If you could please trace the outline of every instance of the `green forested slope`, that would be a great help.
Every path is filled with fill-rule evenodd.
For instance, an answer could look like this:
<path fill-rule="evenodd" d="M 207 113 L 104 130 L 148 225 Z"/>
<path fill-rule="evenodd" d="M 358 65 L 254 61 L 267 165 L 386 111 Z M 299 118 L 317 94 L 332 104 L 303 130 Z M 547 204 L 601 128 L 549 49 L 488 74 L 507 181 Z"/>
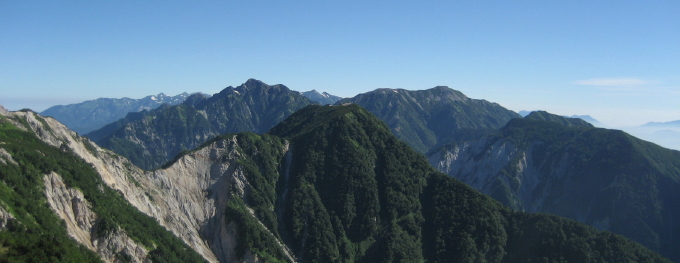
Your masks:
<path fill-rule="evenodd" d="M 620 236 L 598 230 L 574 221 L 546 215 L 514 212 L 468 186 L 433 169 L 424 158 L 390 133 L 389 128 L 366 110 L 356 105 L 343 106 L 309 106 L 294 114 L 265 135 L 241 134 L 236 137 L 246 153 L 242 159 L 249 181 L 257 182 L 243 201 L 233 201 L 230 205 L 232 222 L 238 222 L 242 235 L 251 237 L 243 250 L 247 249 L 272 260 L 287 261 L 271 236 L 281 238 L 297 259 L 303 262 L 604 262 L 668 262 L 661 257 L 640 245 Z M 246 206 L 253 208 L 256 218 L 247 212 Z M 256 223 L 258 218 L 266 228 Z"/>
<path fill-rule="evenodd" d="M 545 215 L 514 212 L 468 186 L 433 169 L 424 157 L 391 134 L 387 125 L 358 105 L 342 106 L 309 106 L 297 112 L 266 134 L 242 133 L 236 135 L 240 166 L 248 184 L 240 188 L 233 183 L 229 189 L 211 189 L 211 191 L 229 191 L 232 197 L 226 204 L 226 224 L 235 224 L 237 257 L 252 255 L 267 262 L 290 262 L 288 255 L 301 262 L 669 262 L 657 254 L 625 238 L 566 219 Z M 41 195 L 41 176 L 50 171 L 58 172 L 69 186 L 81 190 L 101 219 L 96 232 L 103 233 L 120 229 L 151 251 L 151 259 L 160 262 L 181 262 L 202 261 L 200 257 L 150 218 L 140 213 L 104 184 L 91 166 L 71 154 L 44 144 L 32 135 L 4 122 L 0 134 L 0 144 L 18 164 L 0 165 L 2 205 L 29 228 L 9 228 L 2 231 L 2 256 L 10 259 L 42 261 L 97 261 L 97 257 L 71 240 Z M 235 136 L 226 135 L 214 139 L 204 145 Z"/>
<path fill-rule="evenodd" d="M 386 123 L 394 134 L 415 149 L 423 153 L 428 151 L 433 147 L 448 142 L 481 137 L 486 134 L 491 133 L 502 127 L 512 118 L 520 118 L 520 115 L 497 104 L 482 100 L 471 99 L 460 92 L 441 85 L 432 89 L 412 91 L 400 89 L 379 89 L 339 101 L 338 104 L 351 103 L 356 103 L 368 110 Z"/>
<path fill-rule="evenodd" d="M 80 190 L 92 206 L 92 210 L 100 217 L 95 232 L 99 235 L 105 235 L 113 231 L 124 231 L 135 241 L 149 250 L 149 258 L 155 262 L 203 262 L 202 258 L 180 240 L 158 224 L 156 220 L 143 214 L 127 202 L 120 194 L 108 187 L 92 167 L 74 154 L 48 145 L 39 140 L 34 134 L 18 129 L 4 117 L 0 115 L 0 147 L 10 154 L 15 163 L 5 159 L 0 164 L 0 205 L 17 219 L 11 220 L 8 228 L 0 231 L 0 261 L 15 262 L 96 262 L 100 261 L 96 254 L 81 246 L 68 236 L 65 224 L 51 209 L 44 196 L 43 177 L 46 173 L 55 172 L 60 175 L 68 186 Z M 120 255 L 120 260 L 125 260 L 127 255 Z"/>
<path fill-rule="evenodd" d="M 636 138 L 621 131 L 595 128 L 585 125 L 569 125 L 572 119 L 538 118 L 528 118 L 511 120 L 500 132 L 476 141 L 463 142 L 446 146 L 430 154 L 430 160 L 433 165 L 450 162 L 449 174 L 481 190 L 507 205 L 519 210 L 548 213 L 575 219 L 584 223 L 628 237 L 673 260 L 680 260 L 679 250 L 680 244 L 680 206 L 677 201 L 680 196 L 680 152 L 663 148 L 657 145 Z M 498 170 L 489 169 L 488 163 L 497 163 Z M 445 153 L 456 152 L 455 158 Z M 469 145 L 482 145 L 482 147 L 473 147 Z"/>

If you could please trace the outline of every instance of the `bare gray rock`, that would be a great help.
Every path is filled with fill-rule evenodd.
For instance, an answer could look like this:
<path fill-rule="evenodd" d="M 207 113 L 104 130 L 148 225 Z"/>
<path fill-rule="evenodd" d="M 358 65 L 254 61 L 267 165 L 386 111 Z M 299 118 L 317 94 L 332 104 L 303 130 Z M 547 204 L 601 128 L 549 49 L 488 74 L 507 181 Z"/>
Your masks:
<path fill-rule="evenodd" d="M 240 260 L 236 256 L 236 226 L 232 223 L 228 223 L 224 213 L 229 196 L 227 189 L 235 189 L 241 198 L 247 195 L 250 185 L 238 161 L 241 155 L 236 137 L 217 141 L 205 147 L 180 158 L 168 168 L 151 171 L 144 171 L 136 167 L 128 160 L 108 150 L 99 147 L 87 139 L 78 135 L 59 122 L 49 117 L 43 117 L 33 112 L 11 112 L 11 118 L 23 118 L 29 127 L 25 127 L 15 120 L 15 124 L 38 134 L 41 140 L 56 147 L 61 147 L 72 151 L 94 167 L 106 184 L 113 189 L 118 191 L 134 206 L 142 212 L 156 219 L 159 223 L 181 239 L 209 262 L 259 262 L 263 261 L 249 251 Z M 90 222 L 81 206 L 73 204 L 69 207 L 61 207 L 61 211 L 79 211 L 63 215 L 67 218 L 73 218 L 69 232 L 75 237 L 86 237 L 85 233 L 75 228 L 79 223 L 87 227 Z M 100 240 L 96 244 L 106 244 L 107 251 L 113 251 L 127 246 L 117 245 L 108 245 L 110 241 Z M 117 244 L 122 244 L 126 242 L 118 238 Z M 283 251 L 289 251 L 280 241 Z M 289 259 L 294 262 L 294 258 L 288 253 Z M 110 255 L 100 253 L 104 258 Z M 133 253 L 134 249 L 124 250 Z"/>
<path fill-rule="evenodd" d="M 104 236 L 97 236 L 96 226 L 97 216 L 91 209 L 90 205 L 79 190 L 67 187 L 58 174 L 53 172 L 44 176 L 45 195 L 51 207 L 59 217 L 63 219 L 66 224 L 69 235 L 81 244 L 85 246 L 89 249 L 98 253 L 105 262 L 117 262 L 121 254 L 124 255 L 133 262 L 147 262 L 148 251 L 142 246 L 136 243 L 123 231 L 119 229 Z"/>
<path fill-rule="evenodd" d="M 0 230 L 6 228 L 9 221 L 14 220 L 15 218 L 12 214 L 8 212 L 1 206 L 0 207 Z"/>

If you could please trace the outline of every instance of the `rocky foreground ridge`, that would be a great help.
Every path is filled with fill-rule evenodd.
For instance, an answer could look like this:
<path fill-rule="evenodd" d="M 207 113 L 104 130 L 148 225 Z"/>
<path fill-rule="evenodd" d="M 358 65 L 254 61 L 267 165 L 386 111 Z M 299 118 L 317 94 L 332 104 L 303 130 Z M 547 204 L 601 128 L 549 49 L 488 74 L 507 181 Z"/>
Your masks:
<path fill-rule="evenodd" d="M 221 142 L 196 152 L 191 156 L 186 156 L 179 160 L 171 167 L 150 172 L 146 172 L 134 166 L 126 159 L 98 146 L 87 139 L 79 136 L 52 118 L 45 118 L 31 111 L 6 113 L 24 121 L 15 123 L 20 127 L 33 131 L 43 141 L 55 147 L 64 147 L 75 153 L 93 166 L 108 186 L 116 190 L 140 211 L 158 220 L 158 222 L 184 241 L 207 260 L 211 262 L 229 262 L 236 261 L 234 250 L 237 243 L 234 236 L 235 228 L 225 222 L 224 213 L 226 198 L 221 189 L 229 189 L 232 185 L 243 190 L 248 184 L 244 178 L 242 169 L 238 169 L 236 164 L 239 156 L 237 145 L 232 142 Z M 45 176 L 48 200 L 57 213 L 66 221 L 69 231 L 76 240 L 98 253 L 106 260 L 112 254 L 119 253 L 123 250 L 138 251 L 140 246 L 129 243 L 129 239 L 124 236 L 110 237 L 116 245 L 100 248 L 90 235 L 95 215 L 88 211 L 86 202 L 76 190 L 66 188 L 55 173 Z M 247 253 L 244 257 L 257 262 L 256 256 Z"/>

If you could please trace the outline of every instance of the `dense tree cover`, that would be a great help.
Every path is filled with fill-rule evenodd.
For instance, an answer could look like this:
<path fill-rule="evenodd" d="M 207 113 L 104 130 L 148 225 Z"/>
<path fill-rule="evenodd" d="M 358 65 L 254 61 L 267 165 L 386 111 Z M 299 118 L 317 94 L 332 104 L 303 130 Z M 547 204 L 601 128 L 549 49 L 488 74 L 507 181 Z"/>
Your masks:
<path fill-rule="evenodd" d="M 229 87 L 209 98 L 193 96 L 182 104 L 173 106 L 165 105 L 151 111 L 130 114 L 125 118 L 86 135 L 102 147 L 107 148 L 129 159 L 140 168 L 151 170 L 159 167 L 184 150 L 191 150 L 214 137 L 222 134 L 238 132 L 250 132 L 263 133 L 297 110 L 314 102 L 282 85 L 270 86 L 260 81 L 251 79 L 239 87 Z"/>
<path fill-rule="evenodd" d="M 418 199 L 425 182 L 424 175 L 410 176 L 428 165 L 415 157 L 418 153 L 402 151 L 408 146 L 389 134 L 388 127 L 365 111 L 356 113 L 357 106 L 324 107 L 311 118 L 319 125 L 303 125 L 307 130 L 299 133 L 295 130 L 298 121 L 310 121 L 292 118 L 273 129 L 271 133 L 290 138 L 293 152 L 288 188 L 292 195 L 285 200 L 284 220 L 286 233 L 292 244 L 292 249 L 303 259 L 310 262 L 345 261 L 389 262 L 401 260 L 412 261 L 423 261 L 420 244 L 422 216 Z M 312 234 L 321 236 L 310 240 Z M 334 244 L 324 247 L 323 243 Z M 287 127 L 294 128 L 288 132 Z"/>
<path fill-rule="evenodd" d="M 571 123 L 574 119 L 538 112 L 533 118 L 512 119 L 501 131 L 483 139 L 485 146 L 460 155 L 461 159 L 473 159 L 492 151 L 494 145 L 508 144 L 517 149 L 504 160 L 495 160 L 505 166 L 496 174 L 481 172 L 476 178 L 488 178 L 481 190 L 514 209 L 549 213 L 574 219 L 628 237 L 673 260 L 680 260 L 680 231 L 680 220 L 680 206 L 677 201 L 680 196 L 680 152 L 663 148 L 651 143 L 640 140 L 621 131 L 595 128 L 591 126 Z M 438 151 L 451 151 L 457 145 L 448 145 Z M 531 185 L 532 180 L 540 180 L 541 184 Z"/>
<path fill-rule="evenodd" d="M 8 161 L 6 165 L 0 164 L 0 205 L 16 217 L 7 229 L 0 231 L 0 258 L 7 261 L 46 262 L 94 262 L 99 260 L 96 254 L 79 245 L 68 236 L 63 221 L 53 213 L 44 196 L 43 177 L 46 173 L 55 172 L 60 175 L 68 186 L 80 190 L 92 206 L 93 211 L 99 216 L 96 233 L 105 234 L 115 231 L 125 231 L 131 238 L 145 247 L 150 251 L 150 260 L 157 262 L 202 262 L 203 258 L 165 229 L 154 219 L 145 215 L 132 206 L 118 193 L 107 186 L 92 167 L 73 153 L 52 147 L 42 142 L 33 133 L 20 130 L 4 119 L 0 123 L 0 147 L 10 153 L 17 166 Z M 120 255 L 123 260 L 126 255 Z"/>
<path fill-rule="evenodd" d="M 254 175 L 261 180 L 276 180 L 276 192 L 274 196 L 269 189 L 260 206 L 246 195 L 244 204 L 264 212 L 256 216 L 271 231 L 269 235 L 255 223 L 244 223 L 247 227 L 238 229 L 254 236 L 243 250 L 262 254 L 271 242 L 270 237 L 278 236 L 301 262 L 618 262 L 668 262 L 661 257 L 638 244 L 608 232 L 602 232 L 574 221 L 546 215 L 531 215 L 512 211 L 468 186 L 431 168 L 424 157 L 390 134 L 389 128 L 366 110 L 355 105 L 343 106 L 308 106 L 272 129 L 268 135 L 240 134 L 239 145 L 245 142 L 248 154 L 244 158 L 254 162 L 247 165 L 250 178 Z M 232 222 L 252 217 L 235 202 L 231 211 Z M 278 252 L 270 250 L 265 255 L 280 261 L 287 260 Z M 270 179 L 264 179 L 266 171 L 275 171 L 274 166 L 278 166 L 278 176 L 271 174 Z M 287 156 L 285 144 L 271 135 L 286 139 L 290 144 Z M 271 225 L 270 215 L 276 217 L 277 226 Z M 260 184 L 271 190 L 273 183 Z M 263 162 L 264 156 L 272 156 L 272 160 Z"/>
<path fill-rule="evenodd" d="M 662 257 L 651 253 L 648 249 L 630 240 L 607 231 L 600 231 L 575 221 L 551 215 L 541 214 L 507 213 L 508 225 L 506 229 L 508 235 L 507 250 L 512 251 L 503 261 L 508 262 L 660 262 Z"/>
<path fill-rule="evenodd" d="M 284 252 L 278 244 L 276 237 L 259 223 L 255 217 L 248 212 L 247 208 L 242 199 L 236 198 L 230 198 L 227 204 L 226 218 L 230 224 L 235 224 L 237 228 L 236 238 L 237 242 L 236 247 L 236 257 L 243 258 L 247 251 L 267 262 L 288 262 L 285 258 Z M 234 197 L 238 196 L 234 194 Z"/>

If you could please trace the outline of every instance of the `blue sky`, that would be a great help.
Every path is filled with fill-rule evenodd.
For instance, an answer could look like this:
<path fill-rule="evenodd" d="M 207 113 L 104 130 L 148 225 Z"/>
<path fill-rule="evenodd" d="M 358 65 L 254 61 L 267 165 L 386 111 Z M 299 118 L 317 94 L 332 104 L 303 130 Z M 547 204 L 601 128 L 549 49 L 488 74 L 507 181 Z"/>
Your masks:
<path fill-rule="evenodd" d="M 39 112 L 52 105 L 74 103 L 101 97 L 125 97 L 138 98 L 163 92 L 171 96 L 185 91 L 215 93 L 228 86 L 236 86 L 251 78 L 301 91 L 315 89 L 346 97 L 380 88 L 428 89 L 441 84 L 461 91 L 470 97 L 495 102 L 515 111 L 540 109 L 563 115 L 590 115 L 612 126 L 638 125 L 651 121 L 680 121 L 680 1 L 244 1 L 103 1 L 0 1 L 0 104 L 11 110 L 31 108 Z"/>

